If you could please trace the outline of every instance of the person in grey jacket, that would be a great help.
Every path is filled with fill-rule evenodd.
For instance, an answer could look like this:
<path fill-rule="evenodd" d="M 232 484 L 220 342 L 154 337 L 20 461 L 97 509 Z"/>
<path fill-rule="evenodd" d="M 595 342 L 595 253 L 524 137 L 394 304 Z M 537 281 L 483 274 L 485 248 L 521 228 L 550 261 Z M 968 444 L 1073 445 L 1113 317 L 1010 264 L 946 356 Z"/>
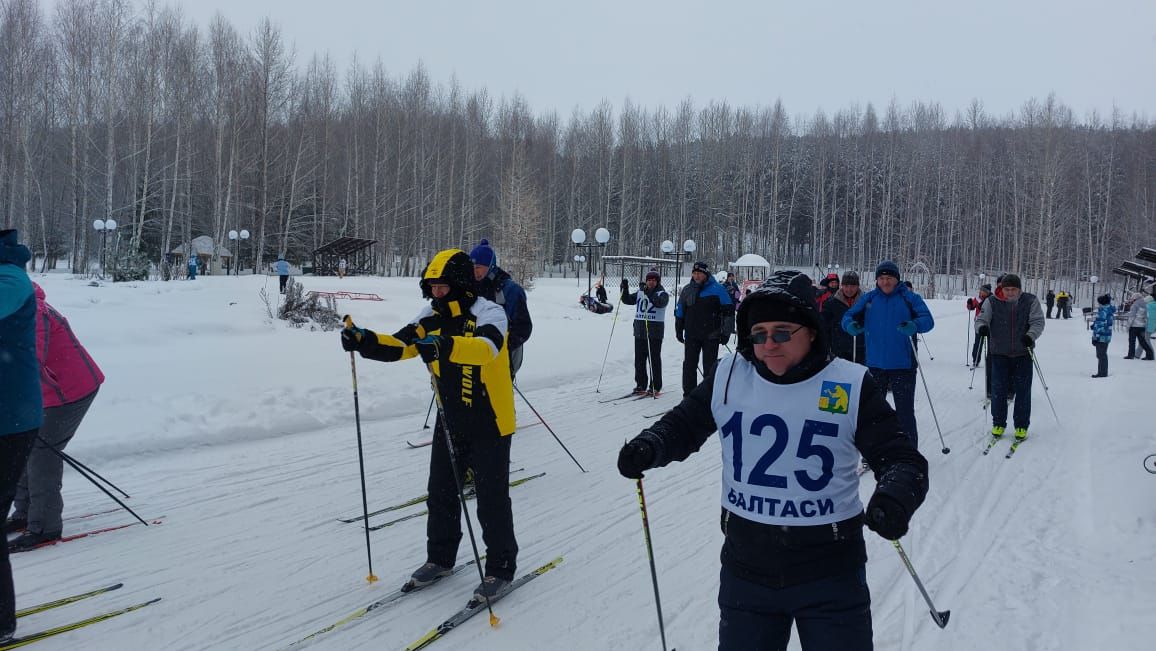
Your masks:
<path fill-rule="evenodd" d="M 1143 359 L 1149 361 L 1153 360 L 1154 356 L 1153 348 L 1148 339 L 1147 329 L 1148 325 L 1148 302 L 1144 293 L 1136 292 L 1131 295 L 1130 307 L 1125 317 L 1129 331 L 1129 338 L 1128 353 L 1125 359 L 1135 359 L 1137 341 L 1145 355 Z"/>
<path fill-rule="evenodd" d="M 1031 351 L 1045 327 L 1045 316 L 1036 295 L 1023 292 L 1020 277 L 1015 274 L 1007 274 L 1002 282 L 1003 297 L 998 292 L 986 300 L 976 321 L 976 336 L 986 337 L 991 376 L 991 407 L 993 426 L 991 434 L 998 439 L 1006 431 L 1009 387 L 1015 396 L 1013 419 L 1016 440 L 1027 438 L 1030 422 L 1033 367 Z"/>

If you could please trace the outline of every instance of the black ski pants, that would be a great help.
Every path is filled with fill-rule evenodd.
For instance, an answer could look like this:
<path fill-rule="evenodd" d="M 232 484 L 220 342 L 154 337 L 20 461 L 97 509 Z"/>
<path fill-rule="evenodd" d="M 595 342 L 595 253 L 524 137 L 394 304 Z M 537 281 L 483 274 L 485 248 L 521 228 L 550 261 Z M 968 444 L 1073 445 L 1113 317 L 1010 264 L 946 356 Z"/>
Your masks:
<path fill-rule="evenodd" d="M 1142 350 L 1146 355 L 1145 359 L 1152 359 L 1154 356 L 1153 348 L 1147 336 L 1145 326 L 1138 327 L 1130 327 L 1129 332 L 1128 357 L 1136 357 L 1136 344 L 1138 342 Z"/>
<path fill-rule="evenodd" d="M 518 548 L 514 533 L 511 501 L 509 495 L 509 465 L 511 437 L 488 432 L 462 431 L 455 435 L 454 449 L 459 476 L 455 482 L 442 419 L 439 413 L 432 445 L 428 485 L 427 561 L 446 567 L 455 565 L 462 534 L 460 497 L 457 488 L 467 469 L 472 469 L 477 498 L 476 512 L 485 547 L 485 574 L 510 581 L 514 578 Z"/>
<path fill-rule="evenodd" d="M 745 580 L 730 571 L 724 564 L 720 573 L 719 605 L 720 609 L 719 651 L 744 651 L 752 649 L 763 651 L 785 651 L 789 644 L 792 623 L 798 630 L 803 651 L 869 651 L 873 650 L 870 596 L 863 566 L 848 573 L 781 588 L 773 588 Z"/>
<path fill-rule="evenodd" d="M 701 354 L 703 379 L 711 376 L 718 359 L 719 339 L 711 339 L 685 338 L 684 348 L 685 354 L 682 370 L 682 388 L 684 396 L 688 395 L 699 383 L 698 375 L 700 354 Z"/>
<path fill-rule="evenodd" d="M 1110 342 L 1094 341 L 1093 342 L 1096 352 L 1098 363 L 1097 375 L 1100 377 L 1104 377 L 1108 375 L 1108 357 L 1107 352 Z"/>
<path fill-rule="evenodd" d="M 6 518 L 14 497 L 18 480 L 24 471 L 25 465 L 38 431 L 34 429 L 25 432 L 9 434 L 0 434 L 0 516 Z M 16 626 L 14 585 L 7 543 L 0 545 L 0 633 L 14 631 Z"/>
<path fill-rule="evenodd" d="M 659 338 L 655 339 L 642 337 L 635 337 L 635 388 L 650 389 L 656 392 L 660 392 L 662 387 L 662 372 L 661 349 L 663 340 Z M 647 378 L 652 374 L 652 379 Z"/>

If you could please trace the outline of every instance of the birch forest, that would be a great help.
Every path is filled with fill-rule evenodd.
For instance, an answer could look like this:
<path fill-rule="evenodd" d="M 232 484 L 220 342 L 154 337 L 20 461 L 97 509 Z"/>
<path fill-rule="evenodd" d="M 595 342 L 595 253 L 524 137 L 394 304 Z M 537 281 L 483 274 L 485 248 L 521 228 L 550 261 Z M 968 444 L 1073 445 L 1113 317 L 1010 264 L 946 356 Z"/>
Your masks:
<path fill-rule="evenodd" d="M 1076 115 L 1059 97 L 1027 98 L 1013 114 L 991 115 L 979 97 L 969 107 L 944 109 L 931 98 L 911 105 L 858 106 L 797 116 L 785 105 L 737 108 L 723 99 L 647 108 L 626 100 L 564 115 L 536 109 L 519 96 L 497 96 L 451 79 L 434 80 L 420 64 L 408 71 L 387 70 L 380 62 L 355 61 L 341 70 L 329 55 L 290 45 L 272 18 L 243 33 L 221 16 L 200 27 L 183 16 L 179 6 L 137 5 L 121 0 L 61 0 L 50 13 L 35 0 L 0 0 L 0 225 L 19 228 L 42 266 L 59 264 L 83 274 L 100 249 L 93 219 L 116 219 L 121 243 L 154 262 L 190 238 L 206 234 L 228 247 L 227 232 L 247 228 L 253 235 L 242 253 L 246 269 L 282 254 L 298 265 L 317 247 L 342 235 L 378 240 L 380 274 L 413 275 L 440 249 L 491 240 L 506 264 L 530 274 L 565 268 L 575 255 L 570 230 L 610 228 L 609 254 L 658 256 L 660 241 L 696 239 L 698 257 L 720 265 L 752 251 L 776 264 L 871 269 L 883 257 L 949 274 L 1015 270 L 1028 277 L 1076 279 L 1105 272 L 1156 241 L 1156 129 L 1125 106 L 1109 115 Z"/>

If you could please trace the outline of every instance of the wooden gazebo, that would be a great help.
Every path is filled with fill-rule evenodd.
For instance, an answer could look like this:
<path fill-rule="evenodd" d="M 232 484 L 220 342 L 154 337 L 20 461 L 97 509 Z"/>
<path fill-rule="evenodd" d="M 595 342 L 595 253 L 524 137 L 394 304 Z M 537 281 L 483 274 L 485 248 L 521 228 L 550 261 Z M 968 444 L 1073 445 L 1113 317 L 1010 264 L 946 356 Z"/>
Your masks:
<path fill-rule="evenodd" d="M 341 237 L 315 249 L 312 253 L 313 274 L 318 276 L 325 275 L 330 276 L 337 275 L 338 265 L 341 259 L 345 259 L 347 264 L 346 274 L 374 274 L 377 269 L 377 259 L 376 240 L 348 237 Z"/>

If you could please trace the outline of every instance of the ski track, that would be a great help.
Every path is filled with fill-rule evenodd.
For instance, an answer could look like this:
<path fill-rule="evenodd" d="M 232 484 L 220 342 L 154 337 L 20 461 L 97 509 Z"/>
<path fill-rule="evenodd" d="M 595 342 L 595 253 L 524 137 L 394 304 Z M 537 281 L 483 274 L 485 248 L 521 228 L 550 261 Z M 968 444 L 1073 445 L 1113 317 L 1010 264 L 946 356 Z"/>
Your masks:
<path fill-rule="evenodd" d="M 347 358 L 337 350 L 336 335 L 262 323 L 253 297 L 222 299 L 224 281 L 106 286 L 94 291 L 57 275 L 41 279 L 111 378 L 70 452 L 133 494 L 128 504 L 147 519 L 166 515 L 163 525 L 122 530 L 13 556 L 19 608 L 112 582 L 126 583 L 117 592 L 19 620 L 23 634 L 158 596 L 164 600 L 147 609 L 38 643 L 37 649 L 280 649 L 394 590 L 424 559 L 424 517 L 370 535 L 376 584 L 368 584 L 364 530 L 334 519 L 360 514 L 361 497 Z M 867 531 L 876 649 L 1147 649 L 1145 629 L 1156 606 L 1153 483 L 1140 461 L 1154 451 L 1146 395 L 1156 365 L 1122 360 L 1121 335 L 1110 349 L 1111 378 L 1090 380 L 1095 357 L 1081 319 L 1049 320 L 1037 350 L 1061 424 L 1053 418 L 1038 374 L 1034 381 L 1032 435 L 1012 459 L 1004 460 L 1012 435 L 982 457 L 991 419 L 983 407 L 982 368 L 972 391 L 959 331 L 967 314 L 958 301 L 930 301 L 938 326 L 925 336 L 937 359 L 920 346 L 923 369 L 950 454 L 944 456 L 921 378 L 916 400 L 922 450 L 930 462 L 931 491 L 902 543 L 938 608 L 952 613 L 948 628 L 940 631 L 890 543 Z M 582 474 L 543 426 L 530 428 L 513 438 L 512 463 L 547 475 L 512 490 L 521 574 L 561 554 L 564 563 L 494 606 L 503 624 L 494 631 L 478 616 L 436 644 L 444 649 L 638 649 L 658 646 L 658 627 L 635 484 L 616 474 L 620 444 L 654 421 L 641 416 L 677 404 L 682 350 L 671 338 L 664 346 L 664 383 L 670 399 L 599 405 L 595 401 L 627 392 L 633 381 L 630 311 L 620 312 L 605 373 L 597 384 L 612 320 L 572 306 L 573 281 L 543 279 L 530 296 L 536 323 L 518 386 L 589 472 Z M 688 460 L 648 472 L 644 481 L 669 646 L 685 651 L 716 648 L 720 470 L 717 436 Z M 425 492 L 429 449 L 409 450 L 404 441 L 421 434 L 429 397 L 427 378 L 417 364 L 384 365 L 357 359 L 369 509 L 374 510 Z M 462 606 L 479 578 L 471 568 L 315 641 L 311 649 L 402 648 Z M 161 362 L 174 337 L 210 347 L 231 337 L 245 340 L 205 364 L 231 359 L 258 369 L 277 351 L 301 354 L 301 360 L 281 360 L 278 372 L 311 374 L 262 386 L 262 372 L 242 368 L 240 378 L 198 382 L 194 391 L 166 385 L 145 396 L 116 387 L 127 373 L 171 375 Z M 383 293 L 380 304 L 343 303 L 369 327 L 399 326 L 417 310 L 411 279 L 345 279 L 348 289 Z M 66 516 L 108 509 L 107 499 L 69 470 L 65 480 Z M 66 535 L 126 523 L 131 516 L 114 512 L 66 523 Z M 108 313 L 160 312 L 140 327 L 102 325 Z M 519 422 L 538 420 L 516 394 Z M 109 362 L 134 346 L 158 352 Z M 371 524 L 424 508 L 421 504 L 370 519 Z M 200 352 L 179 353 L 181 369 L 197 363 Z M 870 472 L 859 487 L 865 502 L 875 485 Z M 190 320 L 188 302 L 211 306 Z M 256 292 L 263 278 L 234 279 Z M 463 539 L 458 562 L 472 557 L 468 539 Z M 566 341 L 565 349 L 550 353 L 551 341 Z M 480 537 L 473 501 L 468 508 Z"/>

